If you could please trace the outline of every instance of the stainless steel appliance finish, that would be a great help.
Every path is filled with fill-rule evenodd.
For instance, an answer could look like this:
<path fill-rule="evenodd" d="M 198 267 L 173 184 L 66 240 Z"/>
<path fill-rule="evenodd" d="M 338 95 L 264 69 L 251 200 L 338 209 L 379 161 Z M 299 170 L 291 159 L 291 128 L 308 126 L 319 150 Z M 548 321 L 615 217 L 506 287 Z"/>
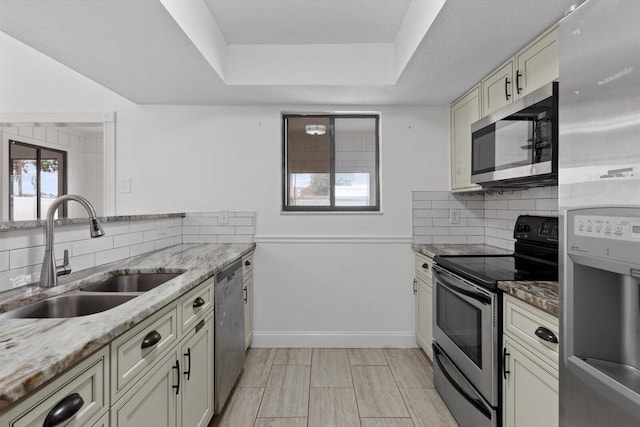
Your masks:
<path fill-rule="evenodd" d="M 498 408 L 490 406 L 482 396 L 435 342 L 433 346 L 434 362 L 434 383 L 435 387 L 455 417 L 460 426 L 487 427 L 498 427 L 499 421 Z"/>
<path fill-rule="evenodd" d="M 241 261 L 237 261 L 216 275 L 214 289 L 214 297 L 215 307 L 214 311 L 215 329 L 214 349 L 215 369 L 214 377 L 215 387 L 215 396 L 214 413 L 220 413 L 224 406 L 242 369 L 245 358 L 245 340 L 244 317 L 243 285 L 242 280 Z"/>
<path fill-rule="evenodd" d="M 559 206 L 562 217 L 561 248 L 561 333 L 563 340 L 560 345 L 560 421 L 562 426 L 592 427 L 605 425 L 623 427 L 640 425 L 640 389 L 638 381 L 638 311 L 639 297 L 637 271 L 640 260 L 640 249 L 632 241 L 621 240 L 613 234 L 605 236 L 607 217 L 612 227 L 624 218 L 635 218 L 640 207 L 640 102 L 640 28 L 638 24 L 640 2 L 623 0 L 594 1 L 588 0 L 560 22 L 560 87 Z M 592 229 L 588 232 L 589 217 Z"/>
<path fill-rule="evenodd" d="M 558 82 L 553 82 L 515 101 L 504 108 L 472 124 L 472 151 L 471 182 L 480 184 L 485 187 L 527 187 L 551 185 L 557 185 L 558 101 Z"/>
<path fill-rule="evenodd" d="M 520 215 L 514 227 L 515 251 L 513 255 L 444 255 L 434 257 L 433 278 L 433 294 L 434 382 L 436 389 L 461 426 L 500 426 L 502 422 L 501 403 L 501 373 L 502 299 L 497 290 L 497 280 L 557 280 L 558 264 L 558 217 Z"/>
<path fill-rule="evenodd" d="M 497 294 L 477 285 L 435 265 L 433 269 L 433 297 L 435 308 L 433 315 L 433 334 L 434 340 L 446 355 L 485 398 L 489 405 L 498 406 L 498 376 L 495 374 L 498 370 L 496 353 L 498 340 L 497 331 L 494 326 L 497 322 Z"/>

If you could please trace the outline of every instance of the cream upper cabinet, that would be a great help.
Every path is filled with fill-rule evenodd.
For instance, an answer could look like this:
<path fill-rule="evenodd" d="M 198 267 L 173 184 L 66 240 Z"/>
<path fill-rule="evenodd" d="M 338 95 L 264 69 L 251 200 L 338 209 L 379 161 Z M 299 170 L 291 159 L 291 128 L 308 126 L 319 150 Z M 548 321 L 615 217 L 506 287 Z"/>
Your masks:
<path fill-rule="evenodd" d="M 516 80 L 516 88 L 517 96 L 521 97 L 550 82 L 558 79 L 559 75 L 558 48 L 558 26 L 556 25 L 548 30 L 529 44 L 516 55 L 515 61 L 517 69 Z"/>
<path fill-rule="evenodd" d="M 526 95 L 552 81 L 558 79 L 559 74 L 558 51 L 558 26 L 556 25 L 547 30 L 531 42 L 510 59 L 482 80 L 482 117 L 489 115 L 515 100 Z"/>
<path fill-rule="evenodd" d="M 514 95 L 514 61 L 510 60 L 504 64 L 483 80 L 481 84 L 482 88 L 482 95 L 483 115 L 486 116 L 496 111 L 512 102 Z"/>
<path fill-rule="evenodd" d="M 503 308 L 504 333 L 503 362 L 503 415 L 505 427 L 557 427 L 559 423 L 559 367 L 558 362 L 559 334 L 558 319 L 528 304 L 505 294 Z"/>
<path fill-rule="evenodd" d="M 471 124 L 479 119 L 481 114 L 480 91 L 480 85 L 477 85 L 451 105 L 451 154 L 452 166 L 451 187 L 452 191 L 471 191 L 480 189 L 479 185 L 470 183 L 471 173 Z"/>

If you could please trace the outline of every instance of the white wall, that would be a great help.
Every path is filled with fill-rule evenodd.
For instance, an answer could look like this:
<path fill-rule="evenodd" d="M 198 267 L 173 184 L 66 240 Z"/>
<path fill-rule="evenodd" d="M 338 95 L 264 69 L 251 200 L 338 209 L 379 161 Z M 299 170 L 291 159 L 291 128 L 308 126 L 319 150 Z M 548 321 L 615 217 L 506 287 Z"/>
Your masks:
<path fill-rule="evenodd" d="M 411 189 L 445 190 L 449 187 L 448 108 L 329 106 L 145 106 L 133 104 L 5 35 L 0 32 L 0 112 L 89 112 L 116 111 L 116 214 L 206 211 L 225 209 L 257 211 L 257 249 L 255 257 L 255 345 L 381 346 L 415 346 L 413 318 L 411 227 Z M 345 215 L 281 214 L 281 111 L 329 111 L 381 111 L 381 214 Z M 132 179 L 132 193 L 119 193 L 122 179 Z"/>

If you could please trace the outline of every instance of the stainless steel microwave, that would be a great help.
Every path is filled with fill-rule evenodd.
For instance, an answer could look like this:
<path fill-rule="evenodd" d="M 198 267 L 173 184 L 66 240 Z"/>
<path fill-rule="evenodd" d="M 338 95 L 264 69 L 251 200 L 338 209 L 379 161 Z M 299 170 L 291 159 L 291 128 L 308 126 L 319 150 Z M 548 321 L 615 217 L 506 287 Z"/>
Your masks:
<path fill-rule="evenodd" d="M 558 82 L 553 82 L 515 101 L 504 108 L 472 124 L 471 182 L 480 184 L 484 187 L 524 187 L 557 185 L 558 125 Z"/>

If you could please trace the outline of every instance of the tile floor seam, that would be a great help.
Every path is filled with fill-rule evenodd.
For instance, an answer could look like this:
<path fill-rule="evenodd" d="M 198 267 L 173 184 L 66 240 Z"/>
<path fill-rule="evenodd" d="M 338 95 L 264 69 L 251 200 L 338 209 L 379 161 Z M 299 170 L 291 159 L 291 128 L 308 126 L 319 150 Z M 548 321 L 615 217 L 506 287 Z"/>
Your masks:
<path fill-rule="evenodd" d="M 388 358 L 384 351 L 383 350 L 383 354 L 385 355 L 385 360 L 387 360 L 387 363 L 395 384 L 402 399 L 402 401 L 405 407 L 405 409 L 409 415 L 409 419 L 410 417 L 415 427 L 415 422 L 411 416 L 411 412 L 409 410 L 408 405 L 403 394 L 395 374 L 392 368 Z"/>
<path fill-rule="evenodd" d="M 262 405 L 267 386 L 269 378 L 271 374 L 271 372 L 273 365 L 273 361 L 272 359 L 271 366 L 269 366 L 269 372 L 267 375 L 267 380 L 265 384 L 265 387 L 263 387 L 263 390 L 258 408 L 256 412 L 256 417 L 254 421 L 254 427 L 255 427 L 256 421 L 257 423 L 258 416 L 260 413 L 260 409 Z M 275 353 L 274 355 L 274 360 L 275 358 Z"/>

